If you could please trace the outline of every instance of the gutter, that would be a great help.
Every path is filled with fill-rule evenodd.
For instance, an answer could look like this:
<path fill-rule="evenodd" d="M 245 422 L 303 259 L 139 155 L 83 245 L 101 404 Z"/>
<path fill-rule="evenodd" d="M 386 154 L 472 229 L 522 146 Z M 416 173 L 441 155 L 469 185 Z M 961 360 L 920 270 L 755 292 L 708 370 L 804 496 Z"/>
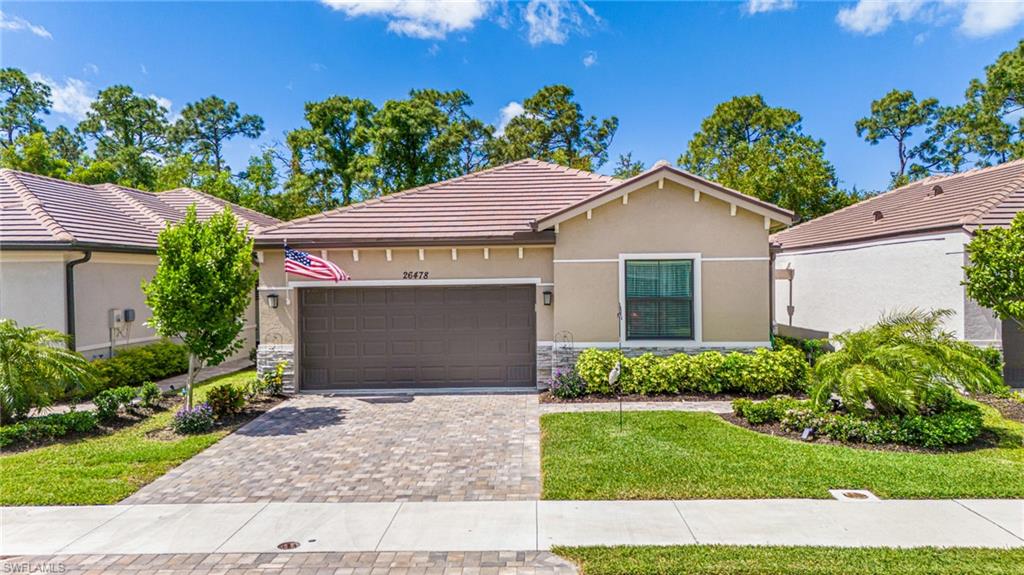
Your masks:
<path fill-rule="evenodd" d="M 76 350 L 75 333 L 76 333 L 75 318 L 75 296 L 74 273 L 74 267 L 80 264 L 90 261 L 92 255 L 92 251 L 83 251 L 83 257 L 78 259 L 69 261 L 65 263 L 65 275 L 66 323 L 66 332 L 70 340 L 70 348 L 72 351 Z"/>

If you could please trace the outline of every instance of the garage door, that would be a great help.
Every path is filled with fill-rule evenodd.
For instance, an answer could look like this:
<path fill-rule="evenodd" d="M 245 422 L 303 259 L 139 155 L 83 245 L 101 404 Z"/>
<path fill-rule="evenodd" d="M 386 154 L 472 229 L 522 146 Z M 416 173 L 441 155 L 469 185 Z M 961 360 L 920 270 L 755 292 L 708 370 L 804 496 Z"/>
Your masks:
<path fill-rule="evenodd" d="M 301 388 L 308 390 L 383 388 L 478 387 L 535 387 L 536 337 L 535 286 L 417 287 L 379 288 L 303 288 L 299 290 L 300 306 Z"/>

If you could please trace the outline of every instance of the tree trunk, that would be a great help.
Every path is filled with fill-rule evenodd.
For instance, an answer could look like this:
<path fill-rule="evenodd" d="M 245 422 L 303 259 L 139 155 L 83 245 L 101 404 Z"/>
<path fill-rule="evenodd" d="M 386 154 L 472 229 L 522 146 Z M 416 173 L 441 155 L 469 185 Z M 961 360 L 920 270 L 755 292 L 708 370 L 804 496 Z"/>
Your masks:
<path fill-rule="evenodd" d="M 186 408 L 191 410 L 193 406 L 193 385 L 196 372 L 195 367 L 195 355 L 189 352 L 189 364 L 187 381 L 186 385 L 187 389 L 186 402 Z"/>

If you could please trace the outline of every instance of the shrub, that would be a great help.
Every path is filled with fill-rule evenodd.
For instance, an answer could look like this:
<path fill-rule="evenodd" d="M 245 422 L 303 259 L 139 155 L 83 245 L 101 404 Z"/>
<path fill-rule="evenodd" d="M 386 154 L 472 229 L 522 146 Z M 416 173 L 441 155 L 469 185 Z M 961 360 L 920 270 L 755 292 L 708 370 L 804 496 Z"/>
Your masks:
<path fill-rule="evenodd" d="M 776 351 L 760 349 L 751 354 L 735 352 L 726 355 L 716 352 L 706 352 L 693 356 L 682 353 L 660 358 L 649 353 L 631 358 L 623 357 L 618 350 L 587 349 L 580 354 L 576 366 L 580 376 L 585 380 L 589 393 L 610 394 L 616 391 L 607 382 L 608 374 L 618 361 L 622 361 L 622 372 L 619 380 L 623 393 L 649 394 L 680 393 L 695 391 L 717 393 L 724 391 L 761 394 L 801 391 L 806 389 L 809 373 L 809 367 L 800 350 L 787 346 Z"/>
<path fill-rule="evenodd" d="M 781 421 L 787 411 L 808 405 L 808 402 L 797 400 L 787 395 L 776 395 L 766 400 L 758 402 L 745 398 L 736 399 L 732 403 L 733 409 L 737 416 L 745 419 L 750 423 L 756 425 Z"/>
<path fill-rule="evenodd" d="M 772 338 L 773 350 L 779 350 L 787 346 L 793 347 L 802 352 L 805 356 L 808 363 L 812 366 L 816 363 L 818 359 L 831 351 L 828 339 L 803 339 L 792 337 L 777 335 Z"/>
<path fill-rule="evenodd" d="M 119 350 L 111 358 L 94 360 L 92 363 L 100 375 L 100 385 L 90 391 L 96 392 L 107 388 L 125 386 L 137 386 L 148 381 L 156 381 L 188 372 L 188 355 L 185 346 L 167 341 L 162 342 Z"/>
<path fill-rule="evenodd" d="M 88 411 L 69 411 L 69 412 L 33 418 L 11 425 L 0 427 L 0 448 L 16 443 L 36 443 L 59 438 L 74 432 L 86 432 L 95 428 L 98 424 L 96 415 Z"/>
<path fill-rule="evenodd" d="M 994 370 L 1001 373 L 1003 369 L 1003 356 L 1000 349 L 993 347 L 985 347 L 983 348 L 979 348 L 983 361 Z"/>
<path fill-rule="evenodd" d="M 210 431 L 213 427 L 214 422 L 212 409 L 208 404 L 202 403 L 191 408 L 183 407 L 177 412 L 172 420 L 172 427 L 174 431 L 180 434 L 191 434 L 204 433 Z"/>
<path fill-rule="evenodd" d="M 623 361 L 624 357 L 618 350 L 600 350 L 591 348 L 581 352 L 577 360 L 576 369 L 585 382 L 589 391 L 597 394 L 610 395 L 616 391 L 608 382 L 608 375 L 617 362 Z"/>
<path fill-rule="evenodd" d="M 781 420 L 783 427 L 789 430 L 799 432 L 808 427 L 814 428 L 818 434 L 840 442 L 857 442 L 873 444 L 892 443 L 934 448 L 968 444 L 975 440 L 982 432 L 982 411 L 977 405 L 957 400 L 945 412 L 932 415 L 899 415 L 883 416 L 865 419 L 850 413 L 826 412 L 810 408 L 800 407 L 786 411 Z"/>
<path fill-rule="evenodd" d="M 569 399 L 581 397 L 587 393 L 587 386 L 586 382 L 579 374 L 574 367 L 568 371 L 556 373 L 550 384 L 549 389 L 553 396 L 562 399 Z"/>
<path fill-rule="evenodd" d="M 95 396 L 92 401 L 96 407 L 97 416 L 102 420 L 107 420 L 111 419 L 117 415 L 121 408 L 129 409 L 137 395 L 137 389 L 126 386 L 116 387 L 118 388 L 107 389 L 102 391 Z"/>
<path fill-rule="evenodd" d="M 0 318 L 0 421 L 5 422 L 26 417 L 31 409 L 47 406 L 69 393 L 73 393 L 93 383 L 95 374 L 88 361 L 78 353 L 67 349 L 68 338 L 57 331 L 32 327 L 20 327 L 12 320 Z"/>
<path fill-rule="evenodd" d="M 211 410 L 214 417 L 221 418 L 241 412 L 245 405 L 245 399 L 243 390 L 227 383 L 212 387 L 207 394 L 206 400 Z"/>
<path fill-rule="evenodd" d="M 992 391 L 1002 386 L 1002 377 L 987 364 L 979 348 L 958 340 L 951 334 L 942 330 L 941 322 L 952 313 L 945 309 L 929 312 L 913 311 L 886 315 L 874 327 L 854 332 L 846 332 L 835 337 L 838 350 L 821 358 L 815 368 L 816 383 L 811 394 L 817 403 L 825 406 L 833 394 L 840 396 L 847 410 L 864 418 L 871 412 L 882 415 L 913 415 L 921 413 L 930 390 L 937 387 L 954 387 L 974 391 Z"/>
<path fill-rule="evenodd" d="M 271 395 L 279 395 L 283 392 L 284 380 L 284 375 L 288 365 L 288 361 L 284 360 L 275 364 L 274 372 L 264 379 L 264 393 Z"/>
<path fill-rule="evenodd" d="M 152 407 L 156 405 L 161 395 L 161 391 L 157 384 L 153 382 L 145 382 L 139 390 L 138 395 L 145 407 Z"/>

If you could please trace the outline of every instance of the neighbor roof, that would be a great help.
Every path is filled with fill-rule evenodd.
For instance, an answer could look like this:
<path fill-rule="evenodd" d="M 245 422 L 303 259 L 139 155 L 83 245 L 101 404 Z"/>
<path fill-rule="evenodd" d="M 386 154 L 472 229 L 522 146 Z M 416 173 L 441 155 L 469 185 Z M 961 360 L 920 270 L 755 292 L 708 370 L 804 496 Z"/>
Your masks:
<path fill-rule="evenodd" d="M 91 186 L 2 168 L 0 172 L 0 247 L 33 249 L 69 247 L 134 251 L 154 251 L 157 245 L 157 236 L 167 223 L 176 223 L 184 218 L 188 206 L 195 205 L 199 218 L 205 219 L 228 204 L 242 225 L 247 223 L 253 231 L 280 223 L 277 219 L 244 208 L 195 190 L 183 189 L 154 193 L 108 184 Z"/>
<path fill-rule="evenodd" d="M 897 236 L 962 229 L 969 232 L 978 227 L 1008 226 L 1016 213 L 1024 210 L 1024 160 L 1016 160 L 999 165 L 946 176 L 932 176 L 892 190 L 775 234 L 771 239 L 785 250 L 854 242 Z"/>
<path fill-rule="evenodd" d="M 580 202 L 600 193 L 620 181 L 614 178 L 531 159 L 525 159 L 489 169 L 288 222 L 263 230 L 257 237 L 257 245 L 279 245 L 284 241 L 297 245 L 347 246 L 491 242 L 551 242 L 551 234 L 535 233 L 531 223 L 544 216 Z"/>
<path fill-rule="evenodd" d="M 549 221 L 552 217 L 563 216 L 573 209 L 593 201 L 605 202 L 624 185 L 642 181 L 639 177 L 624 181 L 614 178 L 532 159 L 525 159 L 493 168 L 274 226 L 263 230 L 256 238 L 257 245 L 276 246 L 286 241 L 292 245 L 318 247 L 356 247 L 378 245 L 461 245 L 487 243 L 552 243 L 554 238 Z M 659 164 L 641 176 L 665 173 L 680 174 L 714 188 L 751 207 L 770 209 L 780 221 L 790 222 L 792 213 L 778 207 L 712 183 L 677 169 Z"/>

